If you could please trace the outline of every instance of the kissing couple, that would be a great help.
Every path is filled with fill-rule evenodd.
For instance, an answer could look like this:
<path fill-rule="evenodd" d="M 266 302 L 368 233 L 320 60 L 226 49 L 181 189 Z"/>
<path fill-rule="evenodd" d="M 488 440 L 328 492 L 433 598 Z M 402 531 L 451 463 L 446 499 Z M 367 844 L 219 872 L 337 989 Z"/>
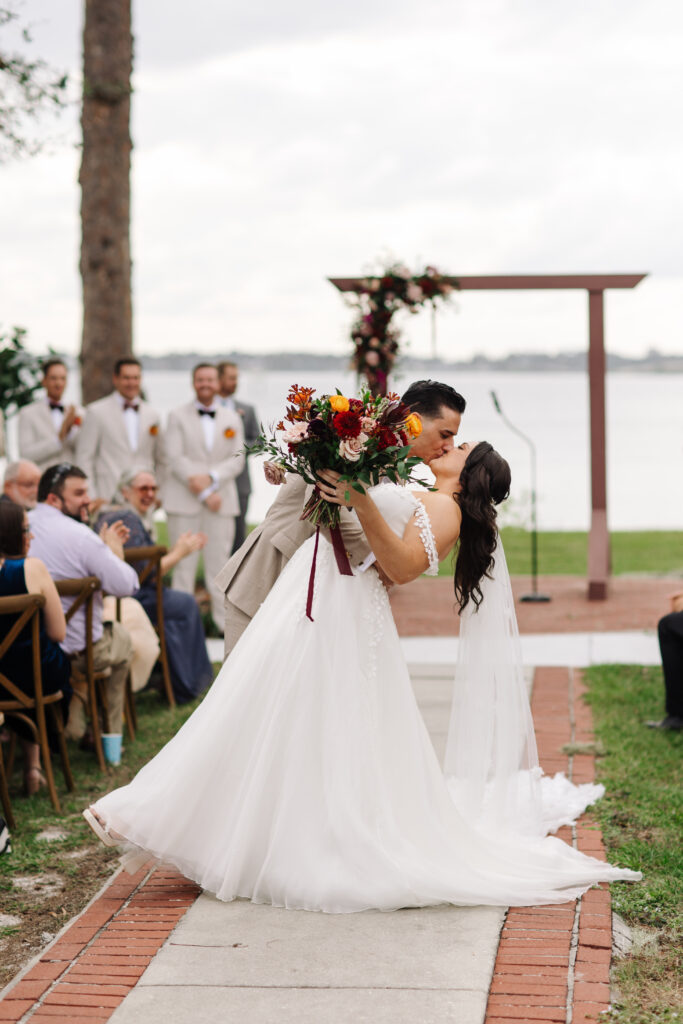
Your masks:
<path fill-rule="evenodd" d="M 307 496 L 303 480 L 289 476 L 263 523 L 234 555 L 217 581 L 226 589 L 228 657 L 204 700 L 170 742 L 127 785 L 103 797 L 83 813 L 100 838 L 171 864 L 224 901 L 242 898 L 279 907 L 341 913 L 443 904 L 525 906 L 571 901 L 596 882 L 640 879 L 640 875 L 584 855 L 548 833 L 576 817 L 602 792 L 601 787 L 574 786 L 562 775 L 547 779 L 539 768 L 523 672 L 509 578 L 496 525 L 497 507 L 510 493 L 510 469 L 488 442 L 455 444 L 466 400 L 446 384 L 422 380 L 410 386 L 402 399 L 421 419 L 422 431 L 412 441 L 412 452 L 428 464 L 436 484 L 430 492 L 385 482 L 358 494 L 329 469 L 320 473 L 318 486 L 323 498 L 342 507 L 341 531 L 353 574 L 340 575 L 330 539 L 320 533 L 312 622 L 306 614 L 314 528 L 299 518 Z M 456 545 L 454 588 L 461 629 L 446 760 L 440 767 L 415 699 L 383 580 L 402 585 L 423 573 L 433 575 Z"/>

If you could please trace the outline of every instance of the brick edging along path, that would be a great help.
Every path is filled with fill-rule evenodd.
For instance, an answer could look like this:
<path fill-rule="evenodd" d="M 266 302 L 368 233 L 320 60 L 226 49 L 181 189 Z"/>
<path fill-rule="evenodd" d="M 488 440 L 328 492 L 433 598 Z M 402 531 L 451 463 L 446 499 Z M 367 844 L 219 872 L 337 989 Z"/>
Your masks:
<path fill-rule="evenodd" d="M 611 899 L 608 886 L 589 890 L 581 899 L 571 903 L 541 907 L 513 908 L 508 911 L 501 936 L 484 1024 L 509 1024 L 526 1021 L 536 1024 L 590 1024 L 595 1024 L 600 1013 L 608 1008 L 610 1001 L 609 976 L 612 944 Z M 585 689 L 581 673 L 571 669 L 547 668 L 535 671 L 532 706 L 541 766 L 549 774 L 563 770 L 575 783 L 594 782 L 594 757 L 590 754 L 569 756 L 561 752 L 562 745 L 570 742 L 588 743 L 593 740 L 591 712 L 582 699 Z M 557 835 L 587 854 L 602 860 L 606 859 L 600 831 L 587 813 L 573 829 L 563 827 Z"/>
<path fill-rule="evenodd" d="M 151 863 L 132 876 L 121 870 L 86 909 L 41 956 L 39 961 L 9 990 L 0 1004 L 0 1021 L 30 1020 L 32 1024 L 97 1024 L 108 1020 L 138 980 L 185 913 L 200 894 L 200 888 L 172 869 L 158 868 L 153 871 Z"/>
<path fill-rule="evenodd" d="M 33 1024 L 94 1024 L 108 1021 L 199 894 L 199 887 L 171 869 L 149 866 L 132 876 L 120 871 L 89 906 L 41 956 L 0 1001 L 0 1021 L 29 1021 Z M 611 908 L 609 891 L 604 887 L 588 891 L 581 900 L 566 904 L 509 910 L 502 933 L 487 1005 L 486 1024 L 510 1024 L 514 1022 L 593 1024 L 609 1003 L 609 971 L 611 955 Z M 568 669 L 536 669 L 532 702 L 540 762 L 548 774 L 563 769 L 576 783 L 594 780 L 594 758 L 590 755 L 566 756 L 560 748 L 571 741 L 590 742 L 593 738 L 590 710 L 581 700 L 584 689 L 581 673 Z M 560 838 L 575 842 L 582 851 L 605 860 L 601 834 L 587 815 L 573 829 L 561 829 Z"/>

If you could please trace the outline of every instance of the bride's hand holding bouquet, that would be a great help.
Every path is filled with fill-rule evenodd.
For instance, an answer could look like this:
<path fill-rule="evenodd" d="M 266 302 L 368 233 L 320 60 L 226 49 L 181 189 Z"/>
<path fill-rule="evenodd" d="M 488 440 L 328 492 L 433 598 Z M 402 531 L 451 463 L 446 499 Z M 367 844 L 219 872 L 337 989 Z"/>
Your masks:
<path fill-rule="evenodd" d="M 266 475 L 272 482 L 280 482 L 285 471 L 298 475 L 315 487 L 300 517 L 332 530 L 339 527 L 341 510 L 339 505 L 326 501 L 320 492 L 318 476 L 322 470 L 334 470 L 348 486 L 345 496 L 349 506 L 353 503 L 351 490 L 364 494 L 366 488 L 378 484 L 383 476 L 396 483 L 410 479 L 412 471 L 421 460 L 411 454 L 410 441 L 421 433 L 422 425 L 419 417 L 394 394 L 373 397 L 369 389 L 364 389 L 357 398 L 348 398 L 339 392 L 315 398 L 315 389 L 293 385 L 287 397 L 288 405 L 284 416 L 268 437 L 263 431 L 254 444 L 246 448 L 248 454 L 267 454 L 270 458 Z"/>

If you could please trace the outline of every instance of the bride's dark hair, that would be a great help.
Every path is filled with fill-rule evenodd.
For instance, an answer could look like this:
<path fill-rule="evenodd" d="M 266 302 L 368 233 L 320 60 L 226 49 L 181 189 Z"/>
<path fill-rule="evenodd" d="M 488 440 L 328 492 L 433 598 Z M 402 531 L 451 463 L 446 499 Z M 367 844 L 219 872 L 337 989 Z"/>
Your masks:
<path fill-rule="evenodd" d="M 461 490 L 453 496 L 461 508 L 462 520 L 454 576 L 455 594 L 461 613 L 471 599 L 478 609 L 482 599 L 480 584 L 482 578 L 489 575 L 494 562 L 493 553 L 497 545 L 496 506 L 509 496 L 511 477 L 509 465 L 493 448 L 488 442 L 480 442 L 469 453 L 460 475 Z"/>

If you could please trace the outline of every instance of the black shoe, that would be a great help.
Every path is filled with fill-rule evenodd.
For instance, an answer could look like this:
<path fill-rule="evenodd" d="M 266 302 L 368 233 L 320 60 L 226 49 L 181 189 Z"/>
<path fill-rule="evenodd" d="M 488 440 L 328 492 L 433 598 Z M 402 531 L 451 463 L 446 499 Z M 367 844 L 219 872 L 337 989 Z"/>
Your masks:
<path fill-rule="evenodd" d="M 661 730 L 677 731 L 683 729 L 683 717 L 671 716 L 667 716 L 660 721 L 648 721 L 644 724 L 649 728 Z"/>

